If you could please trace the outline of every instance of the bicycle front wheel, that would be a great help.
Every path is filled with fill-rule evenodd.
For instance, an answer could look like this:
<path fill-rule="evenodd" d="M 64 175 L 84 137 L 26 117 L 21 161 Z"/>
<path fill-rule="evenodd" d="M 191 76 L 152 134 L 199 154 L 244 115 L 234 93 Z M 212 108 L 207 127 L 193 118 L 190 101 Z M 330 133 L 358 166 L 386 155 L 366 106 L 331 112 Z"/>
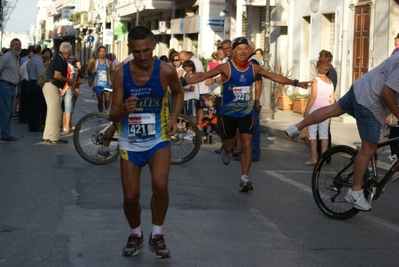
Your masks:
<path fill-rule="evenodd" d="M 343 145 L 339 145 L 331 148 L 322 154 L 314 168 L 312 178 L 312 191 L 314 199 L 319 209 L 329 218 L 340 220 L 346 220 L 356 215 L 360 211 L 353 207 L 351 203 L 346 202 L 344 198 L 348 190 L 352 187 L 353 181 L 353 164 L 357 151 L 351 147 Z"/>
<path fill-rule="evenodd" d="M 100 165 L 106 164 L 116 159 L 119 154 L 119 146 L 116 138 L 113 139 L 114 133 L 109 136 L 108 137 L 106 131 L 109 129 L 116 134 L 117 134 L 115 128 L 109 119 L 109 115 L 100 113 L 92 113 L 86 115 L 79 120 L 75 127 L 73 135 L 73 140 L 76 151 L 83 159 L 93 164 Z M 98 151 L 102 148 L 104 142 L 110 141 L 109 146 L 109 152 L 104 154 Z"/>
<path fill-rule="evenodd" d="M 202 140 L 200 131 L 198 128 L 197 124 L 193 122 L 191 118 L 183 114 L 179 114 L 177 123 L 178 129 L 176 133 L 171 137 L 171 164 L 182 164 L 188 162 L 194 158 L 197 154 L 200 148 Z"/>

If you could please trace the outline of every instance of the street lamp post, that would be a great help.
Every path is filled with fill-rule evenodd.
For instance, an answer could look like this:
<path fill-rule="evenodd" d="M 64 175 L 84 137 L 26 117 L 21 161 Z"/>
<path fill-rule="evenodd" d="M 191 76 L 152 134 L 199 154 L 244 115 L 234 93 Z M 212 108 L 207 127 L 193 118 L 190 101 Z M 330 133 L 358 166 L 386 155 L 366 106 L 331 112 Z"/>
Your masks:
<path fill-rule="evenodd" d="M 142 0 L 135 0 L 134 4 L 135 2 L 136 12 L 136 26 L 139 26 L 139 10 L 141 6 L 142 2 Z"/>
<path fill-rule="evenodd" d="M 274 112 L 271 107 L 271 84 L 269 79 L 263 79 L 263 92 L 261 97 L 264 108 L 263 107 L 260 113 L 260 119 L 267 119 L 269 118 L 274 119 Z M 264 63 L 264 68 L 266 71 L 270 71 L 270 0 L 266 0 L 266 16 L 264 42 L 264 55 L 263 59 Z"/>
<path fill-rule="evenodd" d="M 117 15 L 117 11 L 114 5 L 111 10 L 112 22 L 112 39 L 111 48 L 111 52 L 114 53 L 114 43 L 115 31 L 114 33 L 115 29 L 115 18 Z"/>

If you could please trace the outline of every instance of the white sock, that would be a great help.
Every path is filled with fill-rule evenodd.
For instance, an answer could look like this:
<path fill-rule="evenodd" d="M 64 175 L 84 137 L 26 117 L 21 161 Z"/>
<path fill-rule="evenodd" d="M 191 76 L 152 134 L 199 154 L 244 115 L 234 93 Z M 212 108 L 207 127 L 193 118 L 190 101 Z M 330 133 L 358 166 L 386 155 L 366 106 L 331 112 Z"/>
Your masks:
<path fill-rule="evenodd" d="M 162 234 L 162 224 L 161 226 L 153 225 L 152 236 L 159 234 Z"/>
<path fill-rule="evenodd" d="M 139 227 L 132 229 L 131 230 L 133 234 L 137 234 L 140 238 L 142 234 L 141 227 L 140 225 Z"/>
<path fill-rule="evenodd" d="M 103 146 L 102 149 L 103 152 L 108 152 L 109 151 L 109 147 Z"/>
<path fill-rule="evenodd" d="M 245 182 L 249 181 L 248 176 L 249 175 L 242 175 L 241 180 Z"/>

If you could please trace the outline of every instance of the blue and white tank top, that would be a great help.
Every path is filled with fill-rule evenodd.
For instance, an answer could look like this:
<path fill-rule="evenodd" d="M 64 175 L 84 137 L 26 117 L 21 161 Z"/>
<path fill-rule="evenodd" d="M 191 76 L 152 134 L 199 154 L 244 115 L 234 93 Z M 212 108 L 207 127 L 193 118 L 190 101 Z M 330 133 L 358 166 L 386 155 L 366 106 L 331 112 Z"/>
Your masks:
<path fill-rule="evenodd" d="M 155 59 L 153 70 L 150 78 L 147 83 L 140 85 L 136 85 L 133 80 L 130 71 L 130 64 L 123 65 L 123 80 L 124 100 L 131 96 L 137 96 L 138 100 L 135 111 L 125 116 L 120 125 L 119 145 L 122 150 L 141 152 L 149 150 L 159 143 L 165 141 L 170 141 L 170 137 L 166 133 L 167 124 L 169 119 L 169 110 L 168 95 L 162 86 L 160 76 L 160 60 Z"/>
<path fill-rule="evenodd" d="M 253 87 L 254 77 L 253 66 L 249 65 L 247 69 L 243 71 L 238 70 L 235 66 L 233 62 L 230 60 L 226 62 L 230 69 L 230 76 L 227 81 L 223 82 L 221 96 L 222 94 L 222 103 L 220 109 L 220 115 L 228 116 L 238 118 L 250 115 L 253 115 Z"/>
<path fill-rule="evenodd" d="M 107 60 L 102 64 L 100 63 L 98 59 L 97 58 L 96 65 L 97 71 L 96 75 L 95 84 L 96 87 L 110 88 L 109 75 L 109 68 Z"/>

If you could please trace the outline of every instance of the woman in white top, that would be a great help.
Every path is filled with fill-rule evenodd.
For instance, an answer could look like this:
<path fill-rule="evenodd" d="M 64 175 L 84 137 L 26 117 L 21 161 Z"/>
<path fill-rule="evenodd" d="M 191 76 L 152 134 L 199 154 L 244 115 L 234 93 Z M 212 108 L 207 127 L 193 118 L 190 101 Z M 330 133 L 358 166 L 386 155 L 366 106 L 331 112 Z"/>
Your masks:
<path fill-rule="evenodd" d="M 307 106 L 304 115 L 306 117 L 313 112 L 318 109 L 325 106 L 335 103 L 334 94 L 334 88 L 332 82 L 326 75 L 330 67 L 330 63 L 324 59 L 319 59 L 316 65 L 318 76 L 314 78 L 312 82 L 312 86 L 309 97 Z M 310 149 L 310 160 L 305 162 L 304 165 L 311 166 L 316 164 L 317 158 L 317 131 L 321 142 L 321 154 L 327 150 L 328 144 L 328 133 L 329 119 L 317 124 L 311 125 L 308 128 L 309 133 Z"/>
<path fill-rule="evenodd" d="M 183 75 L 184 71 L 183 69 L 181 60 L 180 60 L 177 52 L 170 55 L 169 62 L 175 67 L 179 78 Z"/>
<path fill-rule="evenodd" d="M 183 87 L 185 92 L 184 97 L 184 114 L 191 118 L 194 123 L 197 124 L 197 112 L 196 107 L 200 97 L 198 84 L 189 84 Z M 184 73 L 182 77 L 187 77 L 185 76 L 196 72 L 196 68 L 194 62 L 190 60 L 185 60 L 183 64 Z M 187 134 L 183 139 L 190 140 L 195 136 L 193 129 L 188 129 Z"/>

